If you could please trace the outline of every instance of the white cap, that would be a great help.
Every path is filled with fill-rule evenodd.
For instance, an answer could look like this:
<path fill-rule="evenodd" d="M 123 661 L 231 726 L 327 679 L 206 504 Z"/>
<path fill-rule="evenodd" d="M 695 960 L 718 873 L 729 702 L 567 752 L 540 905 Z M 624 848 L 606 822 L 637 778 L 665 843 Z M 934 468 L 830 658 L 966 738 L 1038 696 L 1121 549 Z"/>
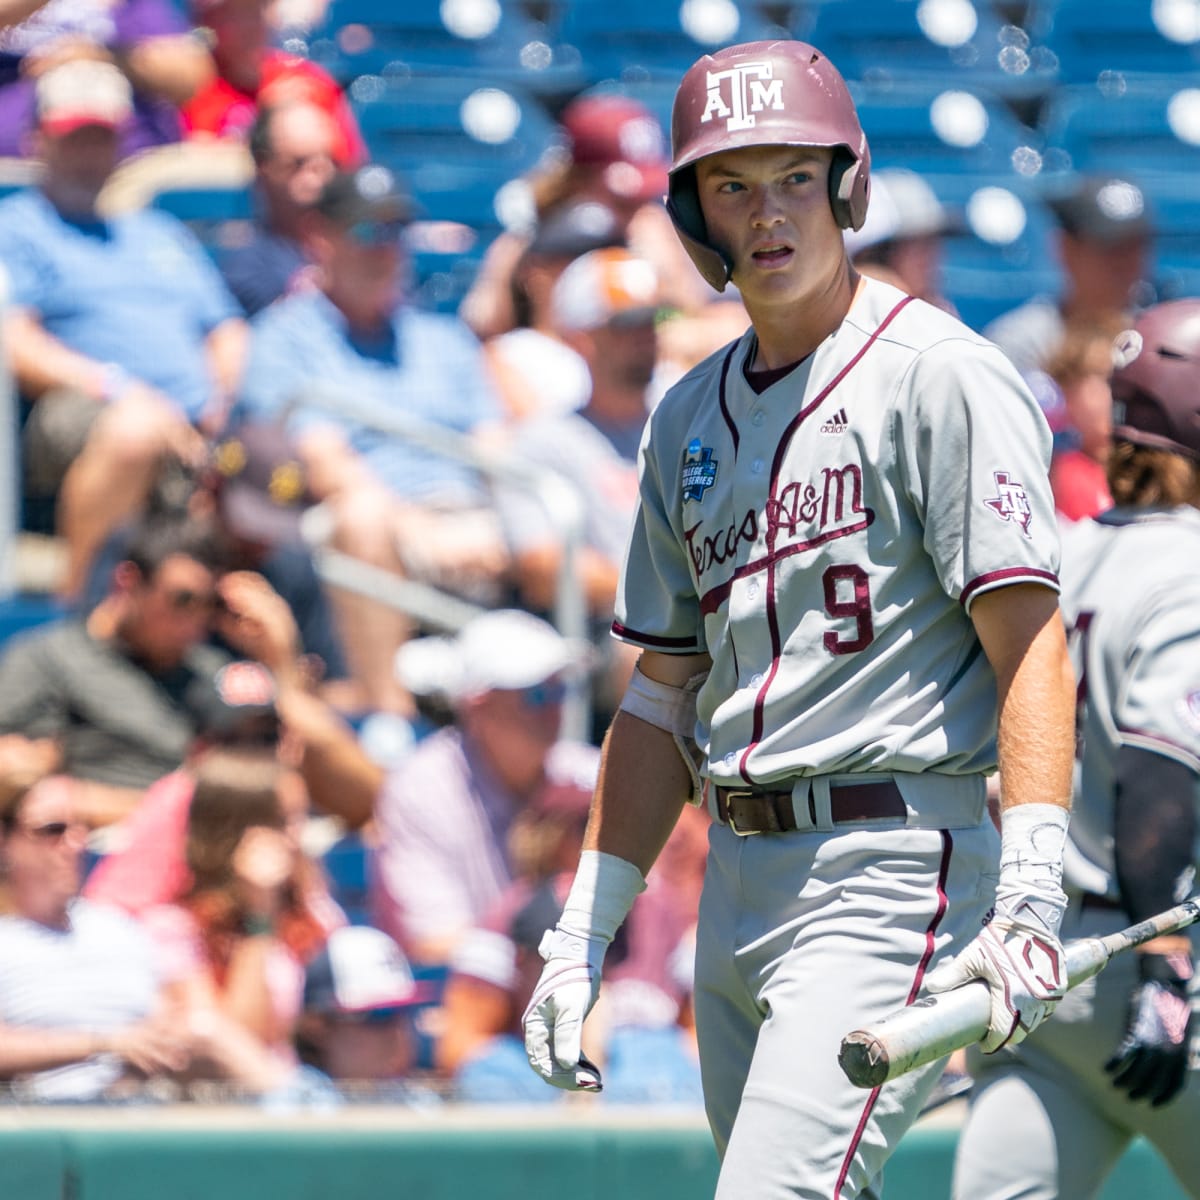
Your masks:
<path fill-rule="evenodd" d="M 397 678 L 415 695 L 441 694 L 452 700 L 462 700 L 494 690 L 519 690 L 546 681 L 582 660 L 584 656 L 547 621 L 517 608 L 489 611 L 471 620 L 455 638 L 419 638 L 404 645 L 396 657 Z"/>
<path fill-rule="evenodd" d="M 565 330 L 592 330 L 606 325 L 617 318 L 632 322 L 652 319 L 658 305 L 658 290 L 656 273 L 652 263 L 620 247 L 609 247 L 585 253 L 568 265 L 554 285 L 551 300 L 553 319 L 559 328 Z"/>
<path fill-rule="evenodd" d="M 845 235 L 846 252 L 852 257 L 868 248 L 890 240 L 941 235 L 949 231 L 954 223 L 929 184 L 917 173 L 904 168 L 883 168 L 872 173 L 868 211 L 863 227 L 857 231 L 848 230 Z"/>
<path fill-rule="evenodd" d="M 60 135 L 87 125 L 96 125 L 116 129 L 130 116 L 132 109 L 132 90 L 124 74 L 113 64 L 97 60 L 84 59 L 68 61 L 47 71 L 39 77 L 36 87 L 38 125 L 49 134 Z"/>
<path fill-rule="evenodd" d="M 418 1003 L 429 998 L 430 989 L 415 981 L 410 965 L 395 941 L 381 930 L 367 926 L 345 926 L 332 931 L 322 949 L 307 966 L 305 979 L 304 1004 L 306 1009 L 322 1012 L 364 1012 L 376 1009 L 398 1008 Z"/>

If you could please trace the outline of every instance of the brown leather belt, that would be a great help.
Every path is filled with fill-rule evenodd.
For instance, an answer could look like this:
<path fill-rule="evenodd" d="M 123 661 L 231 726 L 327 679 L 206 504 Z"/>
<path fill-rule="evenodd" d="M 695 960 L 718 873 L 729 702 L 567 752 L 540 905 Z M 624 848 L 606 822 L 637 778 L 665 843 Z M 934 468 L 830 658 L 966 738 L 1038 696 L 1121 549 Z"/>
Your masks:
<path fill-rule="evenodd" d="M 797 830 L 791 790 L 734 789 L 718 786 L 715 790 L 717 819 L 740 835 L 789 832 Z M 907 808 L 899 788 L 892 780 L 859 784 L 833 785 L 829 788 L 831 816 L 834 825 L 870 819 L 905 819 Z M 810 819 L 816 821 L 813 797 L 809 796 Z"/>

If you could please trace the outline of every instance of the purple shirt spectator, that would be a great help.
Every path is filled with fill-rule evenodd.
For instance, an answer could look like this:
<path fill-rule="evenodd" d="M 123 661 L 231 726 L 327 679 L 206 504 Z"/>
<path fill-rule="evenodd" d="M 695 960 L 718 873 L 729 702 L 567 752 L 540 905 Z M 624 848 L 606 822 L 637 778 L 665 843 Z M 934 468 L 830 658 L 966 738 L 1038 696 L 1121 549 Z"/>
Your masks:
<path fill-rule="evenodd" d="M 0 155 L 25 157 L 30 154 L 30 138 L 35 125 L 35 79 L 21 72 L 23 61 L 48 52 L 53 45 L 65 39 L 83 39 L 118 53 L 148 39 L 186 34 L 190 27 L 170 0 L 117 0 L 111 6 L 94 0 L 52 0 L 23 22 L 0 30 Z M 134 90 L 134 114 L 121 133 L 122 158 L 140 150 L 181 140 L 182 127 L 178 109 L 165 99 Z"/>

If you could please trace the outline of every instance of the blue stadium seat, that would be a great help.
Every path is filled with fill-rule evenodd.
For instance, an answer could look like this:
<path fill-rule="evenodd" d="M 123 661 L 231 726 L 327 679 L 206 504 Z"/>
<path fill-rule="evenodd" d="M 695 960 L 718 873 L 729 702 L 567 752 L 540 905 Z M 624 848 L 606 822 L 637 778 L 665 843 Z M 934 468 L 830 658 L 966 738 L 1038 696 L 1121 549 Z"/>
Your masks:
<path fill-rule="evenodd" d="M 358 833 L 347 833 L 321 854 L 320 860 L 328 878 L 332 895 L 353 924 L 369 924 L 368 901 L 367 847 Z"/>
<path fill-rule="evenodd" d="M 229 185 L 165 187 L 154 193 L 150 200 L 150 207 L 170 213 L 188 225 L 209 253 L 215 257 L 225 237 L 233 227 L 251 219 L 254 207 L 253 189 L 247 185 Z"/>
<path fill-rule="evenodd" d="M 1041 170 L 1040 138 L 1017 120 L 999 98 L 980 91 L 965 89 L 952 80 L 942 82 L 914 81 L 871 84 L 851 81 L 851 89 L 875 164 L 908 167 L 923 173 L 1027 176 Z"/>
<path fill-rule="evenodd" d="M 943 288 L 966 324 L 978 330 L 1001 314 L 1039 293 L 1053 294 L 1058 290 L 1060 274 L 1052 251 L 1053 221 L 1033 182 L 1016 180 L 1007 175 L 994 177 L 957 174 L 924 176 L 945 206 L 962 217 L 960 229 L 944 240 Z"/>
<path fill-rule="evenodd" d="M 1121 75 L 1132 73 L 1185 73 L 1200 70 L 1200 13 L 1192 3 L 1153 3 L 1149 0 L 1033 0 L 1027 24 L 1031 37 L 1056 57 L 1062 83 L 1092 83 L 1108 71 Z"/>
<path fill-rule="evenodd" d="M 556 123 L 535 99 L 518 89 L 485 84 L 470 76 L 357 78 L 348 93 L 372 158 L 398 172 L 417 198 L 475 181 L 477 186 L 494 188 L 532 168 L 560 136 Z"/>
<path fill-rule="evenodd" d="M 42 624 L 63 618 L 70 614 L 70 607 L 52 596 L 19 593 L 0 600 L 0 645 L 15 634 Z"/>
<path fill-rule="evenodd" d="M 584 81 L 577 58 L 563 58 L 550 41 L 548 31 L 514 0 L 333 0 L 308 45 L 308 55 L 345 83 L 362 74 L 411 74 L 435 75 L 445 72 L 469 72 L 496 82 L 520 85 L 538 94 L 563 95 L 577 89 Z"/>
<path fill-rule="evenodd" d="M 740 5 L 729 0 L 575 0 L 564 8 L 557 34 L 564 53 L 572 49 L 577 52 L 590 80 L 664 78 L 676 83 L 698 57 L 727 45 L 788 36 L 788 32 L 749 5 Z"/>
<path fill-rule="evenodd" d="M 1083 171 L 1112 170 L 1148 182 L 1155 176 L 1200 168 L 1200 75 L 1124 78 L 1116 88 L 1082 84 L 1061 87 L 1048 101 L 1041 125 L 1050 171 Z"/>
<path fill-rule="evenodd" d="M 847 79 L 882 81 L 922 78 L 939 78 L 944 85 L 982 89 L 1014 101 L 1043 95 L 1055 82 L 1053 58 L 1039 53 L 1022 28 L 1002 21 L 989 5 L 964 0 L 825 0 L 798 14 L 794 35 L 808 40 L 825 52 Z"/>

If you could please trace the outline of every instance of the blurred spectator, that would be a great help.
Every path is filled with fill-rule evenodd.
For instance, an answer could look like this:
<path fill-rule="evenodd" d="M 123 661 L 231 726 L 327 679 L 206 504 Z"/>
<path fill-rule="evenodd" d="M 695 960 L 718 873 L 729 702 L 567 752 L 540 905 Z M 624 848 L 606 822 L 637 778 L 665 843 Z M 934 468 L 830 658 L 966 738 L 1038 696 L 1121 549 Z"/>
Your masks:
<path fill-rule="evenodd" d="M 443 998 L 443 1030 L 437 1044 L 437 1066 L 454 1080 L 456 1098 L 469 1102 L 550 1102 L 560 1094 L 532 1087 L 519 1022 L 544 964 L 537 950 L 543 934 L 556 923 L 578 862 L 592 789 L 571 783 L 547 786 L 516 818 L 508 836 L 516 877 L 478 927 L 465 938 L 455 954 Z M 690 808 L 671 837 L 661 866 L 649 875 L 647 891 L 638 897 L 605 965 L 605 1000 L 589 1023 L 586 1035 L 589 1058 L 606 1066 L 606 1096 L 616 1102 L 700 1102 L 698 1062 L 691 1033 L 685 1027 L 692 974 L 687 964 L 706 849 L 707 814 Z"/>
<path fill-rule="evenodd" d="M 215 76 L 215 65 L 205 46 L 194 35 L 174 4 L 161 0 L 0 0 L 0 143 L 0 155 L 24 157 L 34 152 L 30 142 L 36 122 L 35 86 L 38 77 L 64 62 L 80 59 L 115 62 L 132 85 L 132 110 L 120 130 L 120 158 L 152 147 L 179 141 L 183 133 L 179 107 Z"/>
<path fill-rule="evenodd" d="M 272 45 L 276 32 L 271 22 L 271 0 L 191 0 L 192 15 L 197 25 L 209 31 L 218 76 L 200 89 L 184 107 L 184 123 L 190 138 L 216 137 L 243 140 L 249 135 L 258 108 L 305 100 L 326 112 L 336 125 L 332 155 L 339 167 L 350 168 L 363 163 L 368 155 L 349 102 L 334 79 L 317 64 Z"/>
<path fill-rule="evenodd" d="M 302 851 L 298 837 L 305 814 L 303 792 L 294 788 L 269 749 L 240 748 L 213 750 L 200 761 L 188 814 L 186 857 L 189 883 L 172 904 L 148 908 L 140 915 L 159 947 L 168 993 L 192 1022 L 202 1023 L 211 1016 L 228 1019 L 250 1035 L 282 1064 L 295 1065 L 292 1039 L 301 1006 L 304 966 L 320 949 L 331 930 L 346 921 L 330 898 L 316 863 Z"/>
<path fill-rule="evenodd" d="M 403 233 L 412 205 L 389 170 L 373 166 L 335 176 L 321 193 L 308 244 L 318 270 L 318 289 L 284 298 L 258 317 L 241 407 L 250 419 L 279 420 L 293 403 L 299 405 L 289 421 L 314 497 L 325 502 L 333 546 L 367 563 L 485 603 L 495 603 L 507 585 L 509 553 L 483 481 L 475 471 L 337 411 L 340 398 L 386 415 L 396 411 L 440 429 L 481 439 L 500 424 L 500 409 L 474 337 L 455 317 L 420 312 L 406 304 L 402 295 Z M 352 674 L 363 687 L 370 710 L 410 715 L 414 707 L 392 671 L 393 654 L 409 633 L 408 617 L 377 601 L 342 590 L 334 592 L 335 609 Z"/>
<path fill-rule="evenodd" d="M 417 1034 L 413 1024 L 414 1010 L 429 996 L 429 986 L 415 980 L 410 966 L 397 944 L 382 931 L 366 926 L 346 926 L 332 931 L 320 952 L 307 964 L 302 1009 L 295 1038 L 300 1060 L 327 1079 L 339 1100 L 412 1101 L 413 1095 L 411 1076 L 417 1057 Z"/>
<path fill-rule="evenodd" d="M 116 164 L 116 129 L 129 111 L 129 84 L 112 64 L 70 62 L 40 77 L 38 150 L 46 165 L 42 182 L 0 202 L 0 258 L 9 272 L 12 301 L 3 332 L 18 389 L 33 405 L 25 431 L 24 462 L 28 495 L 59 495 L 58 522 L 69 552 L 63 592 L 73 599 L 83 589 L 91 561 L 111 531 L 140 510 L 168 460 L 196 465 L 204 449 L 196 425 L 220 421 L 241 371 L 247 330 L 210 259 L 181 222 L 164 213 L 142 210 L 107 220 L 96 213 L 97 196 Z"/>
<path fill-rule="evenodd" d="M 206 465 L 191 482 L 193 490 L 172 497 L 182 514 L 215 524 L 223 543 L 223 561 L 229 570 L 258 572 L 286 603 L 291 615 L 278 624 L 281 632 L 290 628 L 293 619 L 297 628 L 297 652 L 302 655 L 305 671 L 321 695 L 343 711 L 356 711 L 362 704 L 348 674 L 330 605 L 300 531 L 303 513 L 314 504 L 302 466 L 284 429 L 278 423 L 248 424 L 229 429 L 225 437 L 214 445 Z M 91 574 L 83 606 L 89 612 L 107 593 L 113 570 L 125 555 L 132 531 L 124 528 L 108 540 Z"/>
<path fill-rule="evenodd" d="M 1071 326 L 1104 326 L 1114 321 L 1124 325 L 1138 300 L 1138 286 L 1146 280 L 1154 228 L 1143 192 L 1135 183 L 1117 177 L 1083 176 L 1069 192 L 1048 201 L 1057 221 L 1057 251 L 1063 273 L 1062 290 L 1057 298 L 1038 296 L 991 322 L 982 332 L 1005 352 L 1019 370 L 1044 369 Z"/>
<path fill-rule="evenodd" d="M 255 214 L 243 240 L 221 246 L 217 262 L 229 287 L 250 317 L 284 294 L 302 285 L 311 264 L 304 245 L 305 220 L 335 169 L 332 154 L 337 132 L 329 113 L 307 101 L 289 101 L 259 109 L 249 134 L 249 149 L 255 165 Z"/>
<path fill-rule="evenodd" d="M 593 627 L 592 642 L 606 667 L 598 674 L 596 703 L 604 727 L 626 685 L 636 656 L 610 637 L 617 582 L 638 500 L 638 449 L 648 413 L 648 394 L 657 362 L 655 275 L 651 264 L 624 249 L 596 249 L 575 260 L 559 275 L 549 301 L 560 336 L 584 360 L 589 374 L 590 396 L 578 411 L 529 419 L 516 429 L 511 447 L 517 456 L 559 475 L 581 494 L 585 527 L 574 570 L 582 584 Z M 536 498 L 515 494 L 503 496 L 505 521 L 513 547 L 516 576 L 525 606 L 544 613 L 553 610 L 558 588 L 563 550 L 560 532 Z"/>
<path fill-rule="evenodd" d="M 586 361 L 563 340 L 555 323 L 551 293 L 560 274 L 575 259 L 592 250 L 624 244 L 615 213 L 607 206 L 597 201 L 580 201 L 563 205 L 542 220 L 514 267 L 511 281 L 516 327 L 484 342 L 484 351 L 500 390 L 508 417 L 516 419 L 569 412 L 585 404 L 591 387 Z"/>
<path fill-rule="evenodd" d="M 248 571 L 219 576 L 221 555 L 210 526 L 198 521 L 161 518 L 144 523 L 114 573 L 111 593 L 85 619 L 72 617 L 40 627 L 10 641 L 0 659 L 0 730 L 32 738 L 55 737 L 60 743 L 65 773 L 80 781 L 79 813 L 91 825 L 108 824 L 129 814 L 150 784 L 179 766 L 196 734 L 228 723 L 231 714 L 222 691 L 245 683 L 247 674 L 226 652 L 204 641 L 215 626 L 238 653 L 257 660 L 270 672 L 284 722 L 305 729 L 304 753 L 312 756 L 313 778 L 334 780 L 324 787 L 355 787 L 332 811 L 360 813 L 378 777 L 370 770 L 359 773 L 353 741 L 323 703 L 309 694 L 303 664 L 297 656 L 295 625 L 285 604 L 262 578 Z"/>
<path fill-rule="evenodd" d="M 638 102 L 618 95 L 593 94 L 576 98 L 562 112 L 560 120 L 567 151 L 529 179 L 534 222 L 544 223 L 556 209 L 572 202 L 599 202 L 615 213 L 622 241 L 656 266 L 662 303 L 690 314 L 702 310 L 716 295 L 699 277 L 678 240 L 662 202 L 666 192 L 669 157 L 662 130 L 653 114 Z M 489 338 L 516 328 L 518 315 L 513 304 L 513 275 L 532 234 L 508 231 L 491 243 L 474 283 L 461 304 L 460 313 L 481 338 Z"/>
<path fill-rule="evenodd" d="M 1057 351 L 1049 359 L 1046 373 L 1060 389 L 1066 428 L 1056 436 L 1050 476 L 1057 512 L 1069 522 L 1097 515 L 1113 505 L 1107 479 L 1107 464 L 1112 442 L 1112 395 L 1109 381 L 1113 364 L 1113 339 L 1121 331 L 1116 327 L 1073 327 L 1067 331 Z"/>
<path fill-rule="evenodd" d="M 943 293 L 941 276 L 943 238 L 957 227 L 954 218 L 941 203 L 930 185 L 916 172 L 902 168 L 883 168 L 872 173 L 870 200 L 866 221 L 861 229 L 846 231 L 845 242 L 854 267 L 862 273 L 891 284 L 904 292 L 952 313 L 957 311 Z"/>
<path fill-rule="evenodd" d="M 302 789 L 301 807 L 337 817 L 346 828 L 359 829 L 369 821 L 382 780 L 381 771 L 365 756 L 351 729 L 316 698 L 284 687 L 279 690 L 261 665 L 243 661 L 222 669 L 216 680 L 220 707 L 194 741 L 183 767 L 154 782 L 128 817 L 112 830 L 115 847 L 101 857 L 90 873 L 84 892 L 91 898 L 114 904 L 136 914 L 155 904 L 166 903 L 182 892 L 188 883 L 186 852 L 188 814 L 198 772 L 208 754 L 231 748 L 270 750 L 287 771 L 287 786 Z"/>
<path fill-rule="evenodd" d="M 573 781 L 590 789 L 598 767 L 598 751 L 590 745 L 559 740 L 566 672 L 577 665 L 577 650 L 542 619 L 518 610 L 496 610 L 473 619 L 456 638 L 413 642 L 401 658 L 401 670 L 415 690 L 423 690 L 415 677 L 418 671 L 437 677 L 455 714 L 454 723 L 426 737 L 389 775 L 376 807 L 377 841 L 371 859 L 372 922 L 393 936 L 417 964 L 445 964 L 464 935 L 482 919 L 514 877 L 507 837 L 517 814 L 545 785 Z M 442 651 L 431 670 L 430 652 Z"/>
<path fill-rule="evenodd" d="M 0 1078 L 13 1081 L 22 1097 L 44 1101 L 97 1101 L 113 1093 L 123 1082 L 182 1071 L 190 1062 L 186 1034 L 172 1018 L 157 972 L 153 944 L 141 928 L 119 911 L 78 898 L 87 829 L 73 813 L 70 781 L 51 776 L 30 786 L 4 786 L 0 798 L 0 852 L 11 911 L 0 917 Z"/>

